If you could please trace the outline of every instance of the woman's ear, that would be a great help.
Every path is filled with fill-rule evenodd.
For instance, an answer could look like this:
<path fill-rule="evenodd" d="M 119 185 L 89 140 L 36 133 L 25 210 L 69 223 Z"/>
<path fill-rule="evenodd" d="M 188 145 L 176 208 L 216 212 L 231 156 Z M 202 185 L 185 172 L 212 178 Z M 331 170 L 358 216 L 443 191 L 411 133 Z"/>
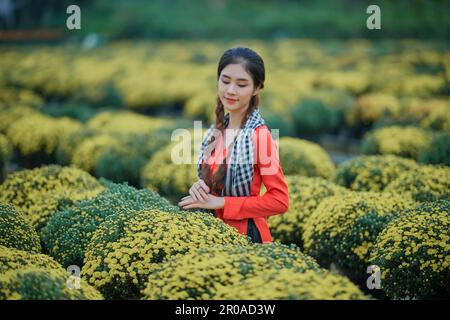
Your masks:
<path fill-rule="evenodd" d="M 258 95 L 260 91 L 260 87 L 258 86 L 255 90 L 253 94 L 253 96 L 254 96 Z"/>

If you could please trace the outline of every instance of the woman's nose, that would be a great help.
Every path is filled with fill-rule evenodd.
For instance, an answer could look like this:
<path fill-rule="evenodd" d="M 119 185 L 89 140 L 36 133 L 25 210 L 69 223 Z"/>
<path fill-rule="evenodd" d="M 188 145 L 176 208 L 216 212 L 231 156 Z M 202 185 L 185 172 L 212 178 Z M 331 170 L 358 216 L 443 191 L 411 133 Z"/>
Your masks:
<path fill-rule="evenodd" d="M 234 94 L 233 95 L 235 94 L 235 89 L 234 85 L 230 85 L 227 89 L 226 92 L 230 94 Z"/>

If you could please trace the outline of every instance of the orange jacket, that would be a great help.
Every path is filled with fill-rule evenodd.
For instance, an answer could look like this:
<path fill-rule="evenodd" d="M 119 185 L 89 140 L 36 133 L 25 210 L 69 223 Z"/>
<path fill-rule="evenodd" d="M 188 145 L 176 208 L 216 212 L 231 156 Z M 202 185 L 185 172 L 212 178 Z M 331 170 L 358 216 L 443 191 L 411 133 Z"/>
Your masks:
<path fill-rule="evenodd" d="M 253 218 L 256 226 L 260 234 L 263 243 L 273 242 L 268 225 L 268 217 L 274 215 L 283 213 L 287 211 L 289 207 L 289 197 L 288 186 L 285 180 L 278 154 L 278 148 L 267 126 L 263 125 L 256 128 L 253 138 L 255 154 L 254 172 L 253 181 L 251 187 L 251 196 L 226 196 L 224 208 L 215 210 L 216 216 L 237 229 L 239 233 L 247 234 L 247 229 L 248 219 Z M 208 161 L 214 174 L 217 169 L 219 162 L 220 164 L 226 155 L 226 149 L 222 145 L 222 136 L 219 136 L 216 149 L 212 154 Z M 262 182 L 266 188 L 266 193 L 261 196 L 260 193 Z M 221 158 L 216 161 L 216 155 Z"/>

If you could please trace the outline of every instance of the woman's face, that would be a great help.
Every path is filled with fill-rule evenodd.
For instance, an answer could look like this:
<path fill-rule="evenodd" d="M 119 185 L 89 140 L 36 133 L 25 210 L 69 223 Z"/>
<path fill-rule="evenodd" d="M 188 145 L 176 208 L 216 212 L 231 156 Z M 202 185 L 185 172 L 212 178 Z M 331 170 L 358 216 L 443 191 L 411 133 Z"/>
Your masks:
<path fill-rule="evenodd" d="M 218 87 L 218 94 L 225 109 L 231 112 L 232 111 L 241 110 L 243 111 L 247 109 L 252 96 L 258 94 L 259 89 L 254 90 L 254 85 L 252 77 L 247 72 L 240 64 L 228 64 L 222 71 L 219 78 Z"/>

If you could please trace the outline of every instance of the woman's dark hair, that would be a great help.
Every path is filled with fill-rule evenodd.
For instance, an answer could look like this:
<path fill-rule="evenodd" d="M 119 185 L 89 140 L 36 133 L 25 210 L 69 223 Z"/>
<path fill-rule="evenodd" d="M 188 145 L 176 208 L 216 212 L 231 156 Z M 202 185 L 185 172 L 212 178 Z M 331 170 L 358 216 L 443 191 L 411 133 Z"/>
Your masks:
<path fill-rule="evenodd" d="M 219 81 L 220 75 L 223 69 L 230 64 L 239 64 L 249 73 L 253 80 L 254 88 L 264 89 L 265 73 L 265 69 L 263 59 L 254 51 L 245 47 L 235 47 L 225 51 L 221 57 L 218 65 L 217 74 L 217 81 Z M 227 167 L 226 161 L 227 157 L 225 157 L 223 163 L 219 165 L 218 169 L 214 175 L 212 175 L 210 166 L 205 161 L 201 171 L 203 181 L 209 186 L 210 190 L 220 194 L 221 189 L 223 188 Z M 220 131 L 224 128 L 225 109 L 218 95 L 216 98 L 216 110 L 215 108 L 216 119 L 215 128 Z M 244 128 L 246 122 L 251 114 L 259 105 L 260 100 L 258 94 L 252 96 L 249 105 L 240 127 Z M 215 136 L 213 135 L 207 145 L 212 144 L 215 140 Z"/>

